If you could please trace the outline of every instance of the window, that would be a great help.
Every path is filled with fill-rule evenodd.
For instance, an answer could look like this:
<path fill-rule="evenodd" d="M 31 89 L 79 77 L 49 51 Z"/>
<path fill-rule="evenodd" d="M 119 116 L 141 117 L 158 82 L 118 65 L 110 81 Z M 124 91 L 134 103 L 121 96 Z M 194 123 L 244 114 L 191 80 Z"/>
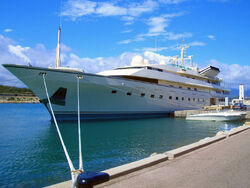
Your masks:
<path fill-rule="evenodd" d="M 141 93 L 141 97 L 144 97 L 145 95 L 145 93 Z"/>
<path fill-rule="evenodd" d="M 152 93 L 150 97 L 153 98 L 154 98 L 154 95 Z"/>
<path fill-rule="evenodd" d="M 176 97 L 176 100 L 178 100 L 178 97 Z"/>
<path fill-rule="evenodd" d="M 189 101 L 192 99 L 188 98 L 188 102 Z"/>
<path fill-rule="evenodd" d="M 112 90 L 111 93 L 114 94 L 118 92 L 116 90 Z"/>
<path fill-rule="evenodd" d="M 161 95 L 160 94 L 159 99 L 162 99 L 164 97 Z"/>
<path fill-rule="evenodd" d="M 172 96 L 169 96 L 170 101 L 172 98 Z"/>
<path fill-rule="evenodd" d="M 184 97 L 182 97 L 182 100 L 184 100 Z"/>
<path fill-rule="evenodd" d="M 130 96 L 133 94 L 131 92 L 127 92 L 127 95 Z"/>

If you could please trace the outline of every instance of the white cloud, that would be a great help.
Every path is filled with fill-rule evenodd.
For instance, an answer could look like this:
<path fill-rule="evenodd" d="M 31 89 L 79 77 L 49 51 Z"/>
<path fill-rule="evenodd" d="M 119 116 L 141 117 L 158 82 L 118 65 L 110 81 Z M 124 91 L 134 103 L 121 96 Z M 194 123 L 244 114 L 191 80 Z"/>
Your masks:
<path fill-rule="evenodd" d="M 244 66 L 237 64 L 233 64 L 229 65 L 218 61 L 214 59 L 211 60 L 207 63 L 209 64 L 218 67 L 220 70 L 221 71 L 219 76 L 228 84 L 226 85 L 230 85 L 230 87 L 233 87 L 238 88 L 239 83 L 240 84 L 243 84 L 249 87 L 250 87 L 250 76 L 249 78 L 250 72 L 250 66 L 246 65 Z"/>
<path fill-rule="evenodd" d="M 159 0 L 159 2 L 167 4 L 178 4 L 189 0 Z"/>
<path fill-rule="evenodd" d="M 172 59 L 172 57 L 168 56 L 161 55 L 157 53 L 155 53 L 151 51 L 145 51 L 143 55 L 143 57 L 149 60 L 149 62 L 151 62 L 153 64 L 161 62 L 169 63 L 170 59 Z"/>
<path fill-rule="evenodd" d="M 18 57 L 19 57 L 25 61 L 23 62 L 29 63 L 31 62 L 27 55 L 25 55 L 25 52 L 29 51 L 30 47 L 21 47 L 20 45 L 14 46 L 10 44 L 9 46 L 8 44 L 9 52 L 17 56 Z"/>
<path fill-rule="evenodd" d="M 229 0 L 206 0 L 209 2 L 214 2 L 223 3 L 231 1 Z"/>
<path fill-rule="evenodd" d="M 4 30 L 4 33 L 8 33 L 14 31 L 12 29 L 8 28 Z"/>
<path fill-rule="evenodd" d="M 163 17 L 153 17 L 149 19 L 149 21 L 148 25 L 150 26 L 149 31 L 149 33 L 161 33 L 165 32 L 165 28 L 169 25 L 165 22 L 169 21 L 165 18 Z"/>
<path fill-rule="evenodd" d="M 192 46 L 190 47 L 195 46 L 203 46 L 207 45 L 203 42 L 196 41 L 188 43 L 188 46 Z"/>
<path fill-rule="evenodd" d="M 121 32 L 122 33 L 130 33 L 134 30 L 130 29 L 128 29 Z"/>
<path fill-rule="evenodd" d="M 169 40 L 177 40 L 187 38 L 191 38 L 193 36 L 192 33 L 188 32 L 180 33 L 167 32 L 166 34 L 165 32 L 165 38 Z"/>
<path fill-rule="evenodd" d="M 146 23 L 149 27 L 149 29 L 147 33 L 143 33 L 139 34 L 135 37 L 134 41 L 142 41 L 146 39 L 144 38 L 150 37 L 154 37 L 161 36 L 166 39 L 169 40 L 177 40 L 181 38 L 188 38 L 192 37 L 192 34 L 188 32 L 182 33 L 175 33 L 167 31 L 166 30 L 172 18 L 181 16 L 187 13 L 185 12 L 176 12 L 178 13 L 165 14 L 160 16 L 154 17 L 149 18 Z"/>
<path fill-rule="evenodd" d="M 163 47 L 155 48 L 149 47 L 145 47 L 141 49 L 134 49 L 137 51 L 145 51 L 154 52 L 158 52 L 170 49 L 170 47 Z"/>
<path fill-rule="evenodd" d="M 215 40 L 215 36 L 213 35 L 208 35 L 207 37 L 212 40 Z"/>
<path fill-rule="evenodd" d="M 153 11 L 154 10 L 158 7 L 158 3 L 156 1 L 148 0 L 142 3 L 133 3 L 129 5 L 128 11 L 128 15 L 136 17 L 137 16 L 139 16 L 144 13 L 148 13 Z"/>
<path fill-rule="evenodd" d="M 121 20 L 124 21 L 125 21 L 125 25 L 130 25 L 134 23 L 135 17 L 129 16 L 122 16 Z"/>
<path fill-rule="evenodd" d="M 148 0 L 141 3 L 130 3 L 129 5 L 122 7 L 124 6 L 119 6 L 112 2 L 97 2 L 85 0 L 68 0 L 65 4 L 63 9 L 62 16 L 68 17 L 74 20 L 83 16 L 89 15 L 106 16 L 123 16 L 123 20 L 127 19 L 129 18 L 131 23 L 133 17 L 135 17 L 139 16 L 144 13 L 152 12 L 154 9 L 158 7 L 158 3 L 156 1 Z"/>
<path fill-rule="evenodd" d="M 130 64 L 132 58 L 135 54 L 136 53 L 132 53 L 126 52 L 117 57 L 109 57 L 103 58 L 105 57 L 89 58 L 81 58 L 75 54 L 71 53 L 68 57 L 67 62 L 67 66 L 79 68 L 83 69 L 85 72 L 94 73 L 100 72 L 102 71 L 111 69 L 122 66 L 126 66 Z"/>
<path fill-rule="evenodd" d="M 150 34 L 154 34 L 156 33 L 160 34 L 165 32 L 165 28 L 168 27 L 168 22 L 170 22 L 170 18 L 178 17 L 183 15 L 186 13 L 182 12 L 176 12 L 178 13 L 166 14 L 156 17 L 152 17 L 148 19 L 147 24 L 149 25 L 149 29 L 148 33 Z"/>
<path fill-rule="evenodd" d="M 126 40 L 124 40 L 117 43 L 119 44 L 127 44 L 132 42 L 132 40 L 128 39 Z"/>
<path fill-rule="evenodd" d="M 63 9 L 64 9 L 61 14 L 63 16 L 69 17 L 73 20 L 76 20 L 76 18 L 91 14 L 95 13 L 95 8 L 97 4 L 96 2 L 85 0 L 68 0 L 65 4 Z"/>
<path fill-rule="evenodd" d="M 114 4 L 110 3 L 100 3 L 98 7 L 97 8 L 95 13 L 101 16 L 115 16 L 126 15 L 127 13 L 127 9 L 122 7 L 116 6 Z"/>

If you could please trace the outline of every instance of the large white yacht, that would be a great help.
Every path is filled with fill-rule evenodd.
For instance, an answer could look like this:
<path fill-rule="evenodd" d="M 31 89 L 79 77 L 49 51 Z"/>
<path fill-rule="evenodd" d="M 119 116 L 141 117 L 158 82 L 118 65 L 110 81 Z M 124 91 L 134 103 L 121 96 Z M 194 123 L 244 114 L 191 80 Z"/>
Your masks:
<path fill-rule="evenodd" d="M 210 66 L 202 70 L 193 65 L 192 56 L 185 57 L 185 50 L 187 46 L 183 45 L 181 48 L 181 56 L 170 58 L 168 62 L 162 61 L 158 63 L 149 61 L 140 56 L 135 56 L 132 60 L 130 66 L 116 68 L 95 74 L 86 73 L 82 70 L 73 68 L 60 67 L 60 30 L 59 28 L 57 54 L 56 68 L 46 68 L 9 64 L 2 65 L 13 74 L 32 90 L 40 99 L 50 112 L 47 99 L 42 75 L 46 75 L 46 79 L 48 91 L 55 115 L 58 120 L 73 120 L 77 119 L 77 79 L 79 79 L 80 97 L 80 111 L 81 119 L 103 119 L 126 118 L 165 116 L 171 112 L 176 110 L 195 109 L 201 108 L 205 105 L 212 105 L 217 103 L 229 94 L 229 90 L 224 89 L 221 85 L 222 80 L 216 77 L 219 72 L 218 68 Z"/>

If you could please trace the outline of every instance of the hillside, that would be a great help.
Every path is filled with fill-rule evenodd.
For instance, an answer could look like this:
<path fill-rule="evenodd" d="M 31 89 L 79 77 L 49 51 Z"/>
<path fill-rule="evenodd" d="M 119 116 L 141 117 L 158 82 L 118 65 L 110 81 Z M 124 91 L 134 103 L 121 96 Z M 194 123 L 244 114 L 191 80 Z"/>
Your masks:
<path fill-rule="evenodd" d="M 10 94 L 22 95 L 26 95 L 33 96 L 34 95 L 32 91 L 29 89 L 25 88 L 21 88 L 10 86 L 8 86 L 0 85 L 0 93 L 1 95 L 5 94 L 9 95 Z"/>

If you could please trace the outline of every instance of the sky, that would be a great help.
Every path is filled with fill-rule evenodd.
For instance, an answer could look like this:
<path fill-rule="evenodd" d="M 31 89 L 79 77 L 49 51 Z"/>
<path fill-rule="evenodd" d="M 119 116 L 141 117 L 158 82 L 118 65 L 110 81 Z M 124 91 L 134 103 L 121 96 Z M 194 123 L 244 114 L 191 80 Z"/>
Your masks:
<path fill-rule="evenodd" d="M 143 0 L 139 1 L 129 0 L 111 0 L 107 1 L 101 0 L 21 0 L 0 0 L 0 64 L 22 64 L 43 67 L 54 66 L 55 62 L 58 28 L 61 22 L 62 60 L 62 66 L 67 66 L 80 68 L 87 72 L 94 73 L 130 64 L 132 57 L 136 55 L 140 55 L 150 60 L 152 56 L 165 57 L 180 55 L 177 47 L 184 40 L 189 47 L 185 55 L 193 55 L 194 62 L 201 68 L 211 65 L 218 67 L 221 71 L 219 76 L 232 87 L 237 87 L 241 83 L 250 89 L 250 10 L 250 0 Z M 0 84 L 18 86 L 23 86 L 19 81 L 1 66 L 0 71 Z"/>

